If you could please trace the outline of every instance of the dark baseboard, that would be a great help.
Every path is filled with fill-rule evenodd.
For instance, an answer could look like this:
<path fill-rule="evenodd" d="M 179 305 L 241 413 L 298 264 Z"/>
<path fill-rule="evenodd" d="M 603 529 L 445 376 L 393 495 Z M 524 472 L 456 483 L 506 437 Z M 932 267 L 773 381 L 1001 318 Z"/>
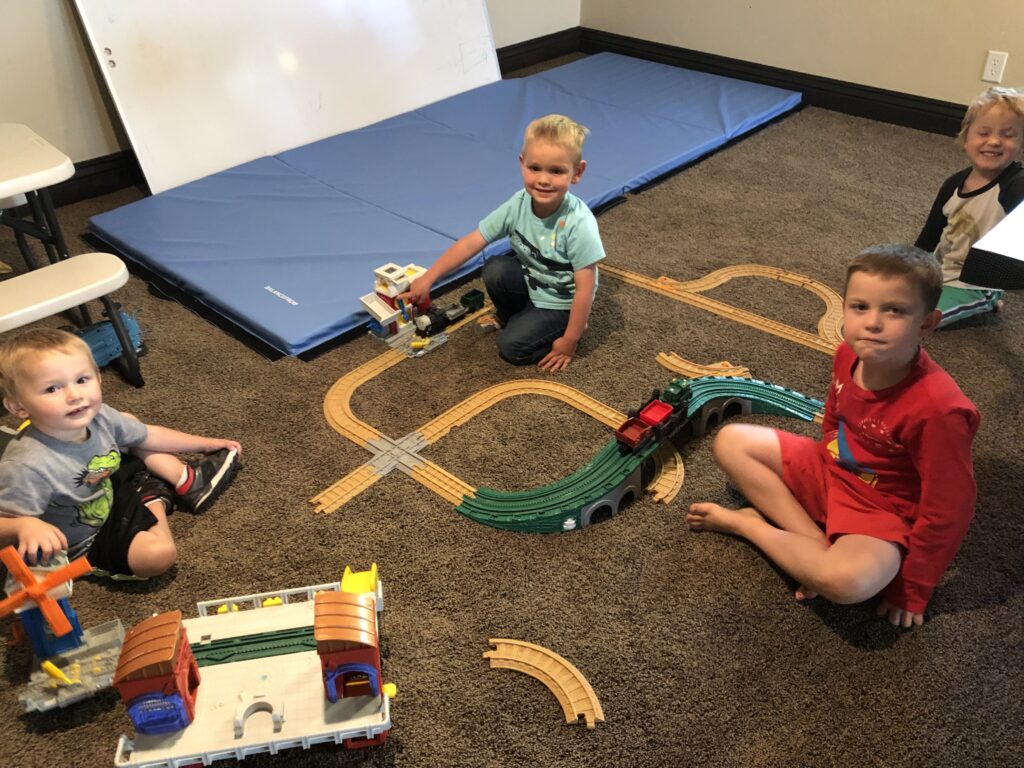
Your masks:
<path fill-rule="evenodd" d="M 51 195 L 57 207 L 92 198 L 134 185 L 144 185 L 143 176 L 133 151 L 126 150 L 114 154 L 75 163 L 75 174 L 69 179 L 51 188 Z"/>
<path fill-rule="evenodd" d="M 875 88 L 758 64 L 582 27 L 576 27 L 497 49 L 499 68 L 503 74 L 575 52 L 592 53 L 606 51 L 802 92 L 804 104 L 889 123 L 947 135 L 956 135 L 966 108 L 962 105 Z M 55 204 L 59 206 L 91 198 L 133 185 L 145 185 L 134 151 L 126 150 L 114 154 L 77 163 L 75 176 L 51 189 Z"/>
<path fill-rule="evenodd" d="M 576 27 L 501 48 L 496 51 L 500 70 L 502 75 L 564 55 L 581 51 L 580 40 L 582 28 Z"/>
<path fill-rule="evenodd" d="M 727 76 L 801 92 L 804 104 L 889 123 L 947 135 L 955 135 L 958 131 L 966 106 L 792 71 L 586 28 L 580 28 L 580 50 L 585 53 L 613 52 L 705 72 Z"/>

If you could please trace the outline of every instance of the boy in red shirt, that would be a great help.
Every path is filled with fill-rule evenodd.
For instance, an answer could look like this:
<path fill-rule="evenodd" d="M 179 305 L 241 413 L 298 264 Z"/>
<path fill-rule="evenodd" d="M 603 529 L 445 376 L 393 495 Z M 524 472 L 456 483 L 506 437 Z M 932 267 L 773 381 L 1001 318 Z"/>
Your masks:
<path fill-rule="evenodd" d="M 973 516 L 976 494 L 970 447 L 979 422 L 979 413 L 954 382 L 919 345 L 937 326 L 942 314 L 935 309 L 943 284 L 941 269 L 932 255 L 912 246 L 884 245 L 867 249 L 848 265 L 844 305 L 843 343 L 836 352 L 821 441 L 759 426 L 730 423 L 719 432 L 713 447 L 715 458 L 752 506 L 734 510 L 706 502 L 692 504 L 686 518 L 691 529 L 727 532 L 748 539 L 799 583 L 797 600 L 821 595 L 837 603 L 857 603 L 882 592 L 878 613 L 897 626 L 921 625 L 928 600 L 957 551 Z"/>

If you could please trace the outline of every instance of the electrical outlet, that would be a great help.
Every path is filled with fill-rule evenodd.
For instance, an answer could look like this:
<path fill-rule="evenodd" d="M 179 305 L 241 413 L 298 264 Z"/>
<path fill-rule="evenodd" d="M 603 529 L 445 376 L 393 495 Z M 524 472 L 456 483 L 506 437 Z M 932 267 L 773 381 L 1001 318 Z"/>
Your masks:
<path fill-rule="evenodd" d="M 999 83 L 1002 81 L 1003 76 L 1009 53 L 989 50 L 987 56 L 981 78 L 984 82 Z"/>

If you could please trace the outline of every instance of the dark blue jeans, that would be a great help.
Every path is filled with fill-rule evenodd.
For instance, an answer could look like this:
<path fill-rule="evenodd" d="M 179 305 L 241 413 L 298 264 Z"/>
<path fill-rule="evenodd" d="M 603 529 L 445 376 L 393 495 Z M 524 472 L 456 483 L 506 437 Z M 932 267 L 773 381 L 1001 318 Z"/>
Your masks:
<path fill-rule="evenodd" d="M 497 338 L 499 353 L 504 360 L 516 365 L 536 364 L 550 351 L 552 342 L 563 335 L 567 327 L 570 311 L 537 308 L 531 303 L 523 270 L 516 256 L 512 254 L 506 254 L 488 259 L 483 270 L 483 278 L 487 292 L 495 308 L 497 316 L 504 326 Z"/>

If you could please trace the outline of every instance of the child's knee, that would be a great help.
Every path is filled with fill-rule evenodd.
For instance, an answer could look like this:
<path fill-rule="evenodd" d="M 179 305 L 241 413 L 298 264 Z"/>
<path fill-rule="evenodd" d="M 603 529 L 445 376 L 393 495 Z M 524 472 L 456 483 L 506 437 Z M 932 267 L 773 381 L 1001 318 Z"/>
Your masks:
<path fill-rule="evenodd" d="M 129 565 L 134 575 L 147 578 L 160 575 L 169 570 L 176 560 L 176 547 L 173 541 L 163 539 L 148 541 L 140 541 L 137 537 L 129 553 Z"/>
<path fill-rule="evenodd" d="M 731 423 L 723 426 L 719 431 L 712 446 L 713 455 L 720 464 L 736 459 L 751 458 L 773 467 L 781 461 L 781 451 L 778 439 L 774 430 L 763 426 L 741 423 Z"/>
<path fill-rule="evenodd" d="M 732 423 L 723 425 L 716 435 L 712 447 L 714 451 L 726 450 L 730 447 L 735 445 L 736 441 L 742 434 L 742 427 L 745 425 Z"/>
<path fill-rule="evenodd" d="M 486 261 L 483 268 L 481 276 L 486 286 L 492 286 L 501 271 L 497 258 L 491 258 Z"/>
<path fill-rule="evenodd" d="M 827 551 L 827 559 L 815 586 L 820 593 L 831 601 L 842 604 L 858 603 L 877 595 L 898 573 L 902 560 L 900 547 L 896 544 L 865 535 L 847 535 L 839 537 Z"/>
<path fill-rule="evenodd" d="M 876 576 L 861 569 L 857 569 L 845 566 L 831 568 L 821 577 L 816 585 L 818 592 L 827 599 L 838 604 L 853 604 L 862 602 L 872 597 L 880 591 Z"/>
<path fill-rule="evenodd" d="M 513 263 L 514 256 L 502 255 L 486 260 L 482 272 L 482 279 L 489 292 L 499 289 L 506 283 L 510 276 L 514 277 L 521 276 L 521 270 L 517 261 Z"/>
<path fill-rule="evenodd" d="M 712 453 L 719 465 L 739 455 L 749 452 L 750 436 L 749 425 L 736 423 L 723 425 L 715 437 L 712 446 Z"/>
<path fill-rule="evenodd" d="M 538 355 L 536 344 L 525 343 L 522 339 L 517 338 L 506 329 L 497 338 L 497 343 L 499 354 L 505 361 L 515 365 L 529 365 L 539 360 L 542 355 Z"/>

